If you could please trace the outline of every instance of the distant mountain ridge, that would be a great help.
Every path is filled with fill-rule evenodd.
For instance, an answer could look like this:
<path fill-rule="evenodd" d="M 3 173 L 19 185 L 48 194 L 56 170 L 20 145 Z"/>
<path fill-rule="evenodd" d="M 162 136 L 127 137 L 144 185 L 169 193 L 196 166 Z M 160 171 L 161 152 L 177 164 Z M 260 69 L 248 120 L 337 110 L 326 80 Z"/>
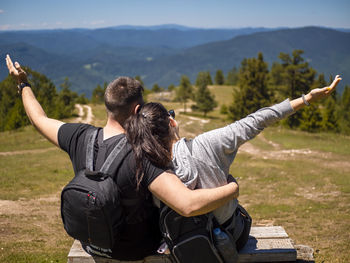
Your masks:
<path fill-rule="evenodd" d="M 187 49 L 183 52 L 170 57 L 166 57 L 155 60 L 149 68 L 153 68 L 165 69 L 158 73 L 162 76 L 166 76 L 169 71 L 177 75 L 185 74 L 185 71 L 194 81 L 197 72 L 206 70 L 214 73 L 217 69 L 221 69 L 226 72 L 234 66 L 239 67 L 241 62 L 245 58 L 256 57 L 259 51 L 264 54 L 264 58 L 271 67 L 272 62 L 278 61 L 279 52 L 290 53 L 295 49 L 301 49 L 305 51 L 303 56 L 319 73 L 332 74 L 342 74 L 344 77 L 344 83 L 350 83 L 350 33 L 328 29 L 315 27 L 306 27 L 295 29 L 286 29 L 238 36 L 232 39 L 202 45 Z M 161 85 L 167 80 L 162 80 L 156 79 Z M 154 79 L 144 79 L 149 82 L 154 82 Z"/>
<path fill-rule="evenodd" d="M 115 28 L 106 28 L 90 30 L 86 29 L 52 30 L 18 31 L 0 32 L 0 56 L 4 57 L 8 52 L 15 59 L 50 77 L 57 84 L 62 83 L 64 78 L 68 77 L 72 84 L 72 89 L 80 92 L 84 92 L 89 96 L 97 84 L 101 84 L 105 81 L 109 82 L 117 76 L 124 75 L 134 76 L 140 74 L 149 89 L 155 82 L 165 87 L 172 83 L 177 84 L 182 74 L 188 75 L 193 82 L 199 71 L 210 70 L 213 74 L 218 68 L 226 72 L 234 66 L 239 67 L 243 58 L 254 57 L 261 51 L 269 65 L 274 61 L 278 61 L 278 54 L 282 52 L 291 53 L 293 49 L 301 49 L 305 51 L 304 57 L 319 73 L 332 74 L 342 74 L 346 83 L 350 83 L 350 49 L 350 34 L 345 30 L 339 31 L 327 28 L 313 27 L 286 29 L 249 28 L 237 29 L 203 29 L 189 28 L 176 25 L 164 25 L 147 27 L 123 26 Z M 0 80 L 6 76 L 7 72 L 4 64 L 0 64 Z"/>

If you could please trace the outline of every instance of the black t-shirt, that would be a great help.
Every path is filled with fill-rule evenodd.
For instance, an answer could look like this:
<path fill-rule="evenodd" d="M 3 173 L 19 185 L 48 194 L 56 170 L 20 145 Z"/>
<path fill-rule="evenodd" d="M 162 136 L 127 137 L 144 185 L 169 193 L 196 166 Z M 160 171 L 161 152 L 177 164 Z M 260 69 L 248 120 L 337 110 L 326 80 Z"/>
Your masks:
<path fill-rule="evenodd" d="M 132 150 L 125 158 L 117 172 L 114 180 L 117 184 L 121 199 L 139 199 L 138 205 L 130 207 L 124 207 L 126 222 L 125 226 L 120 236 L 120 240 L 117 241 L 112 251 L 112 257 L 121 260 L 139 260 L 147 256 L 155 253 L 159 245 L 161 237 L 159 229 L 159 210 L 153 205 L 152 196 L 148 188 L 149 184 L 165 170 L 156 167 L 148 161 L 144 161 L 144 175 L 138 191 L 136 188 L 136 181 L 135 177 L 136 165 Z M 61 126 L 58 133 L 58 141 L 61 148 L 69 154 L 75 172 L 85 168 L 86 147 L 85 142 L 86 131 L 95 127 L 87 124 L 79 124 L 69 123 Z M 106 148 L 106 159 L 117 143 L 126 135 L 121 134 L 102 141 Z M 98 143 L 96 139 L 94 147 L 94 163 L 95 163 L 98 150 Z"/>

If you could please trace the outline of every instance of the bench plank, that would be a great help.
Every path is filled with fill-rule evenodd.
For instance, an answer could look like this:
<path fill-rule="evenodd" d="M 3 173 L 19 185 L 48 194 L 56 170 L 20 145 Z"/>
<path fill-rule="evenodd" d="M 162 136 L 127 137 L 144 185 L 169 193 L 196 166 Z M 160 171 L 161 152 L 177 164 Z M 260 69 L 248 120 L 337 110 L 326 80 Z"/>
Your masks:
<path fill-rule="evenodd" d="M 246 245 L 239 253 L 239 262 L 295 262 L 296 260 L 297 252 L 289 238 L 268 239 L 268 238 L 257 239 L 252 237 L 248 241 Z"/>
<path fill-rule="evenodd" d="M 259 239 L 266 238 L 288 238 L 288 234 L 286 232 L 283 227 L 279 226 L 271 226 L 267 227 L 252 227 L 250 233 L 250 237 L 259 238 Z"/>
<path fill-rule="evenodd" d="M 248 242 L 244 248 L 239 252 L 239 263 L 252 262 L 296 262 L 297 256 L 297 252 L 283 227 L 279 226 L 272 226 L 270 227 L 252 227 Z M 68 255 L 68 263 L 93 263 L 97 262 L 88 254 L 83 250 L 79 241 L 75 240 Z M 119 262 L 110 259 L 99 258 L 98 262 L 108 263 Z"/>

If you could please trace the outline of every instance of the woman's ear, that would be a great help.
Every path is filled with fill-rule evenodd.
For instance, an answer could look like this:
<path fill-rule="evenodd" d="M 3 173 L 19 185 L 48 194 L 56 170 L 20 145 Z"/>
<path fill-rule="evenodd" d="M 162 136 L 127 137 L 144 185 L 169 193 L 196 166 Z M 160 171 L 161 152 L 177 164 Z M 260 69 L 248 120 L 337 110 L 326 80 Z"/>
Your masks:
<path fill-rule="evenodd" d="M 177 124 L 176 120 L 171 117 L 169 117 L 170 121 L 170 123 L 169 123 L 171 127 L 177 127 L 178 126 L 178 122 Z"/>
<path fill-rule="evenodd" d="M 180 139 L 179 132 L 179 126 L 176 120 L 171 117 L 169 117 L 170 120 L 169 125 L 171 129 L 174 136 L 175 141 L 179 140 Z"/>

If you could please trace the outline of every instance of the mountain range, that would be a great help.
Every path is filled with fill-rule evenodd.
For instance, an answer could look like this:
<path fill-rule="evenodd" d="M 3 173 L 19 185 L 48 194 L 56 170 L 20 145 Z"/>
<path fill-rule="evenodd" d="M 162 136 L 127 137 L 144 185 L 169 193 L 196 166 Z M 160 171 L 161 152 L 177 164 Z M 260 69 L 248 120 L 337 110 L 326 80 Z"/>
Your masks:
<path fill-rule="evenodd" d="M 149 89 L 155 83 L 165 87 L 171 84 L 178 84 L 182 74 L 187 74 L 193 82 L 199 71 L 210 71 L 213 75 L 217 69 L 222 69 L 225 73 L 234 67 L 239 67 L 243 58 L 256 57 L 259 51 L 264 54 L 264 58 L 271 66 L 274 61 L 278 61 L 279 52 L 291 53 L 295 49 L 305 50 L 304 57 L 319 73 L 343 75 L 344 83 L 350 83 L 350 42 L 350 34 L 347 29 L 333 29 L 317 27 L 284 28 L 199 29 L 172 25 L 146 27 L 123 26 L 109 28 L 93 29 L 38 30 L 28 31 L 6 31 L 0 32 L 0 57 L 10 54 L 14 59 L 50 77 L 56 85 L 62 83 L 65 77 L 69 78 L 73 90 L 90 96 L 93 89 L 99 84 L 113 80 L 117 76 L 126 75 L 133 76 L 140 75 Z M 0 66 L 0 80 L 8 75 L 4 62 Z"/>

